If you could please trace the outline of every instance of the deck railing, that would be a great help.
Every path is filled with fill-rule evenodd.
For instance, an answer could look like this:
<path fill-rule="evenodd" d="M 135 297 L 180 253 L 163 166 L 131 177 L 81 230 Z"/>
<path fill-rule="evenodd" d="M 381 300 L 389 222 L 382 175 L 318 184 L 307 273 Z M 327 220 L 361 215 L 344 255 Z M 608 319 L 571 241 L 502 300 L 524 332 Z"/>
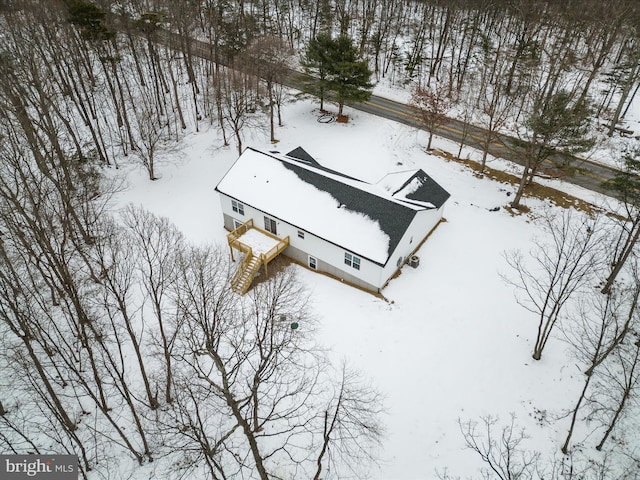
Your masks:
<path fill-rule="evenodd" d="M 231 281 L 234 286 L 240 279 L 243 272 L 247 269 L 252 258 L 257 257 L 259 260 L 258 265 L 264 265 L 265 269 L 265 274 L 268 275 L 267 265 L 271 261 L 288 247 L 290 242 L 289 236 L 281 238 L 267 231 L 254 226 L 253 219 L 249 220 L 230 232 L 227 236 L 232 260 L 233 260 L 233 248 L 245 253 L 245 256 L 238 268 Z M 251 247 L 240 240 L 240 237 L 251 229 L 254 229 L 271 238 L 279 242 L 268 251 L 258 255 L 254 255 Z M 242 293 L 247 290 L 243 289 Z"/>
<path fill-rule="evenodd" d="M 248 246 L 238 241 L 238 238 L 245 234 L 249 229 L 254 228 L 253 219 L 249 219 L 249 220 L 230 232 L 227 236 L 230 247 L 234 247 L 242 252 L 247 253 Z"/>
<path fill-rule="evenodd" d="M 281 241 L 277 245 L 273 247 L 268 251 L 260 255 L 264 263 L 268 263 L 269 262 L 283 251 L 289 246 L 289 235 L 283 239 L 278 239 Z"/>

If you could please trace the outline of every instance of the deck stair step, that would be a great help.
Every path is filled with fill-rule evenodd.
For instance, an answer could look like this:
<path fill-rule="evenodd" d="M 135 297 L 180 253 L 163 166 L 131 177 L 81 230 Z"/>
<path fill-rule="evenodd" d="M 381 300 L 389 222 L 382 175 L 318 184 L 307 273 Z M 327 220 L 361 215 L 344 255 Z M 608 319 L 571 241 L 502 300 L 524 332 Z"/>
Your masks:
<path fill-rule="evenodd" d="M 227 236 L 232 261 L 235 261 L 233 253 L 235 249 L 245 254 L 230 282 L 232 290 L 243 295 L 249 290 L 257 273 L 264 264 L 265 273 L 268 277 L 267 265 L 289 246 L 289 236 L 281 238 L 272 233 L 254 226 L 253 218 L 249 220 L 232 230 Z M 266 237 L 270 238 L 276 242 L 268 251 L 255 254 L 251 245 L 243 242 L 243 236 L 251 230 L 254 230 Z"/>
<path fill-rule="evenodd" d="M 232 288 L 236 292 L 243 295 L 249 290 L 254 278 L 261 266 L 261 260 L 259 256 L 256 256 L 248 252 L 244 259 L 241 263 L 231 281 Z"/>

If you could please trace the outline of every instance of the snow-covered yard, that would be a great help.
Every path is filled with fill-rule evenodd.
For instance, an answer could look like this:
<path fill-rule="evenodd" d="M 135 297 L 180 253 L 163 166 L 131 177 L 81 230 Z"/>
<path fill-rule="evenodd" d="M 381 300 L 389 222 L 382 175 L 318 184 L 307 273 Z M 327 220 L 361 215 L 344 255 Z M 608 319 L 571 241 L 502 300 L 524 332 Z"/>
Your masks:
<path fill-rule="evenodd" d="M 348 111 L 351 121 L 347 124 L 325 124 L 317 122 L 316 105 L 304 100 L 288 105 L 284 111 L 285 127 L 277 129 L 278 151 L 285 152 L 301 146 L 325 166 L 373 183 L 390 172 L 421 168 L 451 193 L 443 222 L 419 250 L 420 264 L 416 270 L 406 266 L 383 292 L 386 301 L 300 267 L 295 267 L 312 293 L 313 306 L 320 320 L 322 341 L 337 361 L 344 358 L 364 372 L 385 395 L 387 436 L 380 454 L 381 462 L 369 478 L 386 479 L 434 478 L 436 469 L 465 477 L 477 473 L 480 461 L 465 447 L 457 420 L 476 420 L 485 415 L 498 415 L 506 424 L 512 412 L 531 437 L 526 446 L 552 455 L 566 432 L 567 420 L 553 420 L 572 405 L 580 387 L 581 373 L 567 357 L 565 344 L 553 338 L 539 363 L 530 358 L 537 320 L 516 303 L 513 290 L 499 276 L 509 270 L 502 255 L 505 250 L 530 248 L 533 238 L 540 233 L 535 216 L 544 207 L 542 200 L 526 199 L 532 214 L 513 216 L 503 209 L 491 210 L 508 204 L 515 187 L 475 177 L 464 166 L 424 152 L 426 133 L 356 111 Z M 226 243 L 220 206 L 214 187 L 237 157 L 235 147 L 222 148 L 218 133 L 213 129 L 186 137 L 180 149 L 158 163 L 159 181 L 148 182 L 145 172 L 130 165 L 123 170 L 129 186 L 118 198 L 122 205 L 132 201 L 169 218 L 195 243 Z M 259 131 L 245 143 L 262 150 L 275 149 Z M 438 138 L 434 146 L 456 152 L 458 147 Z M 594 199 L 592 192 L 584 192 L 589 201 Z M 292 201 L 284 191 L 281 201 Z"/>

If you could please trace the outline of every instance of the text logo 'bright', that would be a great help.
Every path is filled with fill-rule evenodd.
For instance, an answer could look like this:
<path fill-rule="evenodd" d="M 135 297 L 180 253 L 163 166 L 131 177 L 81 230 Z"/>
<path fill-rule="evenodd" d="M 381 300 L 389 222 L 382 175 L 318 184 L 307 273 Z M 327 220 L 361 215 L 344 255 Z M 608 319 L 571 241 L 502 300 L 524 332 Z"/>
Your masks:
<path fill-rule="evenodd" d="M 78 458 L 74 455 L 0 455 L 0 478 L 8 480 L 30 479 L 63 480 L 76 480 L 78 477 Z"/>

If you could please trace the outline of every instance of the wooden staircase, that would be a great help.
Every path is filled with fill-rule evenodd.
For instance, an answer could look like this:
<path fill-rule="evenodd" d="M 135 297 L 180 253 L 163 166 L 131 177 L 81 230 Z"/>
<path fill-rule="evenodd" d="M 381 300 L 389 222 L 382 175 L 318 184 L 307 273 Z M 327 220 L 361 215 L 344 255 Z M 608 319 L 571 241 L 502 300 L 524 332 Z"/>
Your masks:
<path fill-rule="evenodd" d="M 234 292 L 244 295 L 249 289 L 255 276 L 259 270 L 263 262 L 261 258 L 255 255 L 250 251 L 248 251 L 240 265 L 231 280 L 231 285 Z"/>
<path fill-rule="evenodd" d="M 243 296 L 250 288 L 256 275 L 263 264 L 265 268 L 265 274 L 268 275 L 267 266 L 271 261 L 286 249 L 289 245 L 289 236 L 282 238 L 277 237 L 271 233 L 256 227 L 252 224 L 254 220 L 250 219 L 235 229 L 227 235 L 230 251 L 232 261 L 235 261 L 233 254 L 233 248 L 245 253 L 245 255 L 241 263 L 231 279 L 231 284 L 232 290 Z M 254 229 L 271 238 L 277 241 L 276 245 L 272 247 L 269 251 L 256 255 L 250 246 L 242 242 L 240 237 L 250 229 Z"/>

